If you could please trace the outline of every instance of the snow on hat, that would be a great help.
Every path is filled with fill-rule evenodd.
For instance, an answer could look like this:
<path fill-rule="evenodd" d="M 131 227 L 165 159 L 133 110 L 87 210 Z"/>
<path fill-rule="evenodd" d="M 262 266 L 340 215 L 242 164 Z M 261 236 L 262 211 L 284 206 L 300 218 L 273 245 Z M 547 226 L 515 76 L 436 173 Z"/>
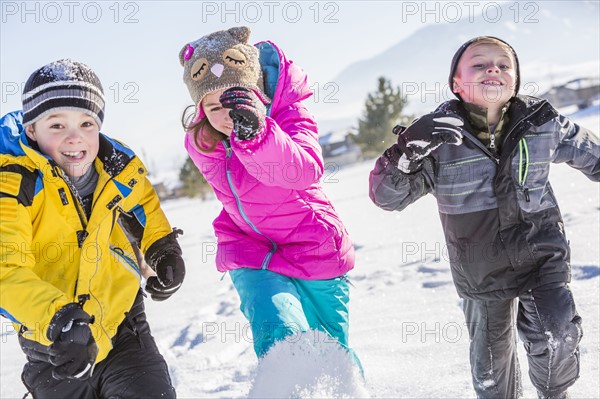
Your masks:
<path fill-rule="evenodd" d="M 22 125 L 27 126 L 32 124 L 49 114 L 62 110 L 73 110 L 80 111 L 92 117 L 101 127 L 104 116 L 105 101 L 102 86 L 96 74 L 85 64 L 67 59 L 62 59 L 43 66 L 31 74 L 24 87 L 22 98 L 24 116 Z"/>
<path fill-rule="evenodd" d="M 270 103 L 269 99 L 264 93 L 264 87 L 263 78 L 259 62 L 259 52 L 257 48 L 247 43 L 250 35 L 250 29 L 246 27 L 234 27 L 229 29 L 212 33 L 185 45 L 179 53 L 179 60 L 184 69 L 183 80 L 187 86 L 192 99 L 199 110 L 202 99 L 207 94 L 215 90 L 237 86 L 245 87 L 254 91 L 264 103 Z"/>
<path fill-rule="evenodd" d="M 460 59 L 469 46 L 482 41 L 497 41 L 507 46 L 510 50 L 514 58 L 515 64 L 516 78 L 514 92 L 514 96 L 517 96 L 520 86 L 520 74 L 519 61 L 516 53 L 512 46 L 503 40 L 493 36 L 480 36 L 471 39 L 460 46 L 454 55 L 451 64 L 449 79 L 449 87 L 456 97 L 462 100 L 459 94 L 453 92 L 454 83 L 453 79 Z"/>

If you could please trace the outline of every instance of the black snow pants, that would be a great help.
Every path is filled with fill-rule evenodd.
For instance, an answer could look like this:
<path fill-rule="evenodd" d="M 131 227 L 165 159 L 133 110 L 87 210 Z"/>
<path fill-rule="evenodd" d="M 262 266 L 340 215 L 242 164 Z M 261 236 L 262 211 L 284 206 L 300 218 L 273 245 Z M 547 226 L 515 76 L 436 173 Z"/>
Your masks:
<path fill-rule="evenodd" d="M 556 398 L 565 397 L 566 391 L 579 377 L 580 362 L 578 345 L 582 336 L 581 319 L 577 313 L 571 291 L 566 284 L 556 284 L 531 290 L 513 300 L 485 301 L 464 299 L 463 308 L 470 336 L 470 359 L 473 384 L 478 398 L 519 398 L 522 393 L 519 364 L 517 357 L 517 341 L 515 326 L 527 352 L 530 379 L 537 390 L 540 398 Z"/>
<path fill-rule="evenodd" d="M 22 348 L 26 354 L 28 362 L 23 368 L 22 381 L 34 399 L 57 398 L 115 399 L 128 398 L 161 398 L 165 399 L 176 398 L 175 390 L 172 386 L 166 362 L 158 350 L 146 319 L 143 297 L 140 290 L 131 310 L 119 327 L 117 333 L 113 339 L 113 348 L 107 357 L 96 365 L 92 376 L 86 382 L 72 379 L 59 381 L 52 377 L 52 364 L 43 360 L 48 348 L 36 342 L 19 337 Z"/>

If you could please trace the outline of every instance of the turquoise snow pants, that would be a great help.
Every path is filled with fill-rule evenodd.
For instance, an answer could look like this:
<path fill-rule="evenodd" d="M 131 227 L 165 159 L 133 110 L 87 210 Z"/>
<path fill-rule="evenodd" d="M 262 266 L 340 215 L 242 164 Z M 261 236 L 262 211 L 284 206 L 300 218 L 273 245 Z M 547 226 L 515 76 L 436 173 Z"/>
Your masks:
<path fill-rule="evenodd" d="M 265 355 L 274 343 L 288 336 L 311 330 L 319 330 L 325 332 L 335 339 L 352 354 L 356 363 L 360 364 L 352 351 L 348 349 L 348 334 L 349 316 L 348 312 L 349 288 L 345 276 L 327 280 L 306 280 L 291 278 L 266 270 L 242 268 L 230 272 L 233 283 L 241 299 L 240 309 L 251 324 L 255 352 L 259 358 Z"/>

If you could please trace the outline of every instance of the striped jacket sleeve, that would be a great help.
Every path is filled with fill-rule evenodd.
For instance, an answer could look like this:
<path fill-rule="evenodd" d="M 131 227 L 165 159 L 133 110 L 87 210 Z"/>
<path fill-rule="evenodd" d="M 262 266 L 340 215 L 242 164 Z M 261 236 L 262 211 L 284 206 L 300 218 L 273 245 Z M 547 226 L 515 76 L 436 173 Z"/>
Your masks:
<path fill-rule="evenodd" d="M 394 211 L 400 211 L 423 196 L 433 191 L 433 170 L 430 159 L 424 159 L 423 168 L 417 172 L 410 174 L 405 174 L 398 169 L 393 159 L 400 159 L 401 151 L 397 144 L 394 144 L 382 155 L 377 160 L 374 168 L 371 172 L 369 178 L 369 195 L 374 204 L 385 210 Z"/>

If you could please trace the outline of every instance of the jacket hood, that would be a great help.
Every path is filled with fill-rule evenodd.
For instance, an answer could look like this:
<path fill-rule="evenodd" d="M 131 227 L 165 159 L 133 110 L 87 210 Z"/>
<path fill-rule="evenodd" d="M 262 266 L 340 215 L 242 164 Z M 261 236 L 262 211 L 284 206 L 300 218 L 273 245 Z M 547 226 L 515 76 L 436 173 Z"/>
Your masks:
<path fill-rule="evenodd" d="M 25 139 L 25 143 L 28 143 L 27 137 L 22 123 L 23 119 L 23 111 L 14 111 L 3 116 L 0 120 L 0 154 L 5 154 L 15 156 L 22 156 L 26 154 L 21 147 L 20 142 L 21 138 Z"/>
<path fill-rule="evenodd" d="M 260 51 L 260 62 L 264 77 L 265 83 L 265 91 L 272 100 L 270 115 L 276 110 L 278 110 L 310 97 L 313 93 L 309 86 L 308 78 L 304 70 L 286 57 L 282 50 L 278 48 L 275 44 L 269 41 L 265 41 L 255 45 Z"/>

